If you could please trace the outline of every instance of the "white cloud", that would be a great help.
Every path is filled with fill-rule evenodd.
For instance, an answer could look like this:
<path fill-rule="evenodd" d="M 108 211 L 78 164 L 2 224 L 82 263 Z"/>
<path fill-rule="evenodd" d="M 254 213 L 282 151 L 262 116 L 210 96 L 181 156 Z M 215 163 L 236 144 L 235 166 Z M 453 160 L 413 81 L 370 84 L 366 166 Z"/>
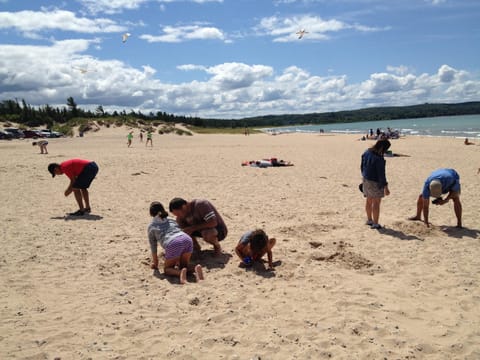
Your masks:
<path fill-rule="evenodd" d="M 185 65 L 181 65 L 177 66 L 177 69 L 184 71 L 193 71 L 198 70 L 205 71 L 207 68 L 204 66 L 192 64 L 183 64 Z"/>
<path fill-rule="evenodd" d="M 73 12 L 62 10 L 45 11 L 33 11 L 5 12 L 0 12 L 0 29 L 15 29 L 26 34 L 35 34 L 42 31 L 51 30 L 57 30 L 70 31 L 82 33 L 105 33 L 120 32 L 126 30 L 125 27 L 119 25 L 114 21 L 104 18 L 90 19 L 83 17 L 77 17 Z"/>
<path fill-rule="evenodd" d="M 387 65 L 387 71 L 392 72 L 398 75 L 404 75 L 411 71 L 408 66 L 403 65 L 397 66 Z"/>
<path fill-rule="evenodd" d="M 225 37 L 222 31 L 214 27 L 195 25 L 190 25 L 186 26 L 180 26 L 176 27 L 172 26 L 165 26 L 162 30 L 164 34 L 162 35 L 155 35 L 145 34 L 138 36 L 142 39 L 150 43 L 160 42 L 173 43 L 177 43 L 192 40 L 225 40 Z"/>
<path fill-rule="evenodd" d="M 349 83 L 346 75 L 321 77 L 295 65 L 277 70 L 268 65 L 233 62 L 211 66 L 188 64 L 177 66 L 178 71 L 201 71 L 200 79 L 176 84 L 162 82 L 154 67 L 146 66 L 137 69 L 117 60 L 103 60 L 87 55 L 89 48 L 97 45 L 93 40 L 80 40 L 57 41 L 49 46 L 0 45 L 0 99 L 24 99 L 31 105 L 41 105 L 64 106 L 67 97 L 72 96 L 82 108 L 94 110 L 98 105 L 102 105 L 106 111 L 135 109 L 144 113 L 162 111 L 178 114 L 196 114 L 203 117 L 224 118 L 237 118 L 273 114 L 321 112 L 360 108 L 368 106 L 403 105 L 427 102 L 452 102 L 477 101 L 480 90 L 480 79 L 466 71 L 444 64 L 434 73 L 417 75 L 407 70 L 408 66 L 390 67 L 389 72 L 375 73 L 360 83 Z M 77 67 L 89 69 L 84 73 L 78 72 Z"/>
<path fill-rule="evenodd" d="M 295 33 L 304 28 L 308 33 L 303 38 L 303 40 L 325 40 L 330 38 L 329 34 L 347 30 L 353 30 L 361 32 L 371 32 L 375 31 L 386 30 L 386 28 L 382 29 L 358 24 L 349 24 L 335 19 L 325 20 L 317 16 L 306 15 L 287 17 L 279 17 L 275 16 L 262 18 L 256 28 L 261 35 L 268 35 L 273 37 L 275 42 L 283 42 L 298 41 L 298 35 Z"/>
<path fill-rule="evenodd" d="M 134 10 L 140 8 L 144 4 L 149 2 L 166 3 L 170 3 L 184 1 L 188 1 L 201 4 L 205 3 L 214 2 L 222 3 L 224 0 L 79 0 L 83 5 L 89 12 L 94 13 L 103 12 L 109 14 L 113 14 L 121 12 L 124 10 Z M 163 4 L 160 8 L 164 9 Z"/>

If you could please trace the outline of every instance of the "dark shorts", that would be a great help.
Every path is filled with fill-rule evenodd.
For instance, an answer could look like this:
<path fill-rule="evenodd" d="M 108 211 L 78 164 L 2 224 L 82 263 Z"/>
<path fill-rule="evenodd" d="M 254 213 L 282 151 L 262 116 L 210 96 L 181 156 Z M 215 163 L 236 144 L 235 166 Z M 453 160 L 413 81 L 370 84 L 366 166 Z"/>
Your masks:
<path fill-rule="evenodd" d="M 217 227 L 215 228 L 217 231 L 217 237 L 218 241 L 221 241 L 225 239 L 227 234 L 226 233 L 222 227 Z M 192 237 L 202 237 L 203 239 L 202 232 L 202 231 L 196 231 L 191 234 Z M 211 229 L 206 229 L 207 231 Z"/>
<path fill-rule="evenodd" d="M 85 166 L 83 170 L 80 174 L 75 181 L 73 185 L 73 188 L 78 189 L 86 189 L 88 188 L 98 172 L 98 167 L 96 163 L 95 162 L 91 162 Z"/>

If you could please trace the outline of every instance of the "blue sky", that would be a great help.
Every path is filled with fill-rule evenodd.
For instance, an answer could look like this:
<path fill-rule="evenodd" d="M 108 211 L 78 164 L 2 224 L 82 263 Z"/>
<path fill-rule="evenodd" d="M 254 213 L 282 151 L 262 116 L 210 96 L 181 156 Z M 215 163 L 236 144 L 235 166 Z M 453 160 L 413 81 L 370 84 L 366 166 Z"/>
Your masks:
<path fill-rule="evenodd" d="M 65 106 L 67 97 L 72 96 L 80 107 L 93 110 L 101 104 L 105 110 L 159 111 L 181 115 L 220 118 L 238 118 L 271 114 L 326 112 L 377 106 L 397 106 L 424 103 L 480 101 L 480 0 L 142 0 L 86 0 L 50 1 L 0 0 L 0 100 L 24 99 L 31 105 Z M 301 40 L 296 33 L 302 29 L 307 31 Z M 131 34 L 125 42 L 121 42 L 124 33 Z"/>

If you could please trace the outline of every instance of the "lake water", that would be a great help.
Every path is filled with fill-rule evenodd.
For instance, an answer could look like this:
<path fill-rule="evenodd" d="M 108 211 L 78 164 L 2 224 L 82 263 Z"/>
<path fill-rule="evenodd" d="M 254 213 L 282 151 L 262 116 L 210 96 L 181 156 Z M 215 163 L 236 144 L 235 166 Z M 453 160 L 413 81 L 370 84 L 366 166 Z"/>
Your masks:
<path fill-rule="evenodd" d="M 363 135 L 368 133 L 369 129 L 373 129 L 374 133 L 378 127 L 384 131 L 389 127 L 393 130 L 399 130 L 401 134 L 406 135 L 429 136 L 448 136 L 452 137 L 480 139 L 480 115 L 463 115 L 459 116 L 450 116 L 423 118 L 376 121 L 345 123 L 310 125 L 270 128 L 265 128 L 261 131 L 280 133 L 298 132 L 317 133 L 322 129 L 327 133 L 341 133 L 358 134 Z"/>

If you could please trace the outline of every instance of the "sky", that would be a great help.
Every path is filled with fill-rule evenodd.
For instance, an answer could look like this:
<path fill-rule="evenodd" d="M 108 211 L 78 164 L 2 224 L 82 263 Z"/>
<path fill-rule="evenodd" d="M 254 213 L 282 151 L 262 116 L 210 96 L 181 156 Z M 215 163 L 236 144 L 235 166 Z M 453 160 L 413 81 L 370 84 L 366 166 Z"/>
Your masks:
<path fill-rule="evenodd" d="M 451 103 L 480 100 L 480 0 L 131 0 L 79 0 L 57 1 L 31 0 L 0 0 L 0 100 L 23 99 L 32 106 L 47 105 L 65 107 L 67 98 L 72 96 L 80 108 L 94 110 L 101 105 L 105 111 L 166 112 L 170 114 L 216 118 L 235 119 L 254 116 L 339 111 L 378 106 L 399 106 L 426 103 Z M 305 30 L 302 38 L 296 33 Z M 123 43 L 123 34 L 129 34 Z"/>

